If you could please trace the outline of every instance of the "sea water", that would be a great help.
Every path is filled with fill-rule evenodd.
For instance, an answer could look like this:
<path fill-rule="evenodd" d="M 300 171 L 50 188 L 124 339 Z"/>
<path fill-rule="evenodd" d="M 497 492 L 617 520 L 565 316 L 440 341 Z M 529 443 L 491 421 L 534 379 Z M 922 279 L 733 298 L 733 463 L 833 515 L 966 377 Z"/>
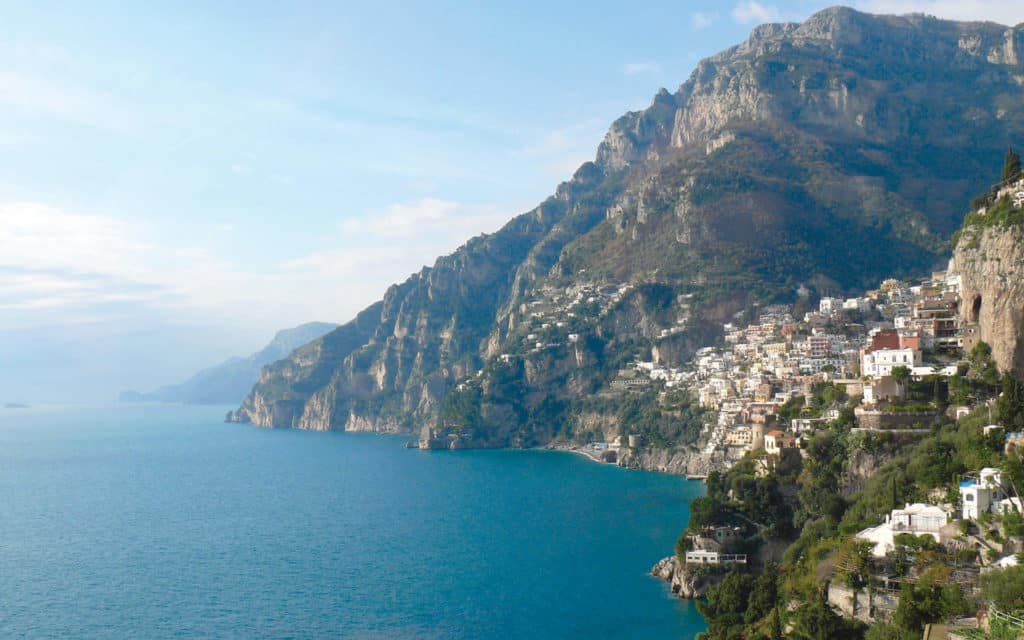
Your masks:
<path fill-rule="evenodd" d="M 671 549 L 687 520 L 689 500 L 702 493 L 701 485 L 668 475 L 628 471 L 558 452 L 530 451 L 423 452 L 404 448 L 401 437 L 263 429 L 220 422 L 227 408 L 170 406 L 66 407 L 0 410 L 0 638 L 689 638 L 705 627 L 693 604 L 676 600 L 646 571 Z"/>

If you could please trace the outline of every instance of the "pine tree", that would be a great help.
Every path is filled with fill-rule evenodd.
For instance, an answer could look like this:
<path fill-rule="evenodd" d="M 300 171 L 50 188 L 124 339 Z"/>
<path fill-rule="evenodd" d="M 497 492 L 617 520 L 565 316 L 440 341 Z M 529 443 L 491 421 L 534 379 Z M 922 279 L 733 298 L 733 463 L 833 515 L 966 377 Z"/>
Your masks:
<path fill-rule="evenodd" d="M 1019 154 L 1013 151 L 1012 146 L 1008 151 L 1005 158 L 1001 178 L 1003 183 L 1010 182 L 1018 178 L 1021 174 L 1021 159 Z"/>

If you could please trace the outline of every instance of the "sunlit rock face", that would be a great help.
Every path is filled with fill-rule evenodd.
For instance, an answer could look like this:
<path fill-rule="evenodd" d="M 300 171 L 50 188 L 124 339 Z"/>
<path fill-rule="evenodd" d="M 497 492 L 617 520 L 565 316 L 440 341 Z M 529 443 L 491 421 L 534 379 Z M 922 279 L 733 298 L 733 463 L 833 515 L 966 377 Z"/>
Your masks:
<path fill-rule="evenodd" d="M 534 446 L 575 432 L 587 398 L 607 387 L 618 365 L 640 353 L 677 365 L 713 338 L 723 322 L 751 302 L 784 299 L 802 285 L 854 292 L 872 287 L 885 277 L 924 273 L 948 260 L 949 236 L 960 224 L 965 203 L 988 185 L 992 165 L 1012 142 L 1024 140 L 1023 27 L 943 21 L 922 16 L 874 16 L 836 7 L 800 23 L 756 27 L 747 41 L 699 63 L 689 79 L 673 92 L 661 90 L 646 110 L 627 113 L 613 123 L 593 162 L 586 163 L 548 199 L 492 235 L 480 236 L 395 287 L 355 319 L 266 369 L 234 418 L 264 426 L 388 431 L 455 426 L 460 446 Z M 635 284 L 615 302 L 572 318 L 560 314 L 554 299 L 573 287 Z M 551 318 L 539 319 L 530 304 L 550 301 Z M 981 310 L 993 314 L 998 297 Z"/>

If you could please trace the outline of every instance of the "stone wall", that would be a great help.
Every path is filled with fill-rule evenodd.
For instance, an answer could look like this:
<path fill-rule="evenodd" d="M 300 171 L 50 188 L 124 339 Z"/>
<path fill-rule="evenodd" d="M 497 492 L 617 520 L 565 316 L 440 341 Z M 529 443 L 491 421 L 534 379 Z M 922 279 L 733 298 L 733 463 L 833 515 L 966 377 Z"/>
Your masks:
<path fill-rule="evenodd" d="M 853 618 L 865 623 L 871 623 L 879 620 L 888 619 L 898 605 L 898 595 L 889 592 L 869 590 L 856 590 L 842 585 L 830 584 L 828 590 L 828 601 L 834 607 L 845 617 Z"/>
<path fill-rule="evenodd" d="M 870 430 L 883 430 L 916 428 L 927 429 L 938 415 L 934 413 L 922 412 L 907 412 L 895 413 L 883 411 L 866 410 L 858 407 L 855 411 L 856 420 L 859 429 Z"/>

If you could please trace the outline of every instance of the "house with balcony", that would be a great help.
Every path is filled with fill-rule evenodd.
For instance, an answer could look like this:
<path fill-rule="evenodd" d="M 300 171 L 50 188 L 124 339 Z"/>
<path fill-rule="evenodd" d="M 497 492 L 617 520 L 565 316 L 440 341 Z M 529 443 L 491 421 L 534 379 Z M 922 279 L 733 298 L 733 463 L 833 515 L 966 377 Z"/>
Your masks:
<path fill-rule="evenodd" d="M 902 534 L 910 534 L 916 536 L 928 535 L 938 542 L 943 542 L 943 528 L 951 521 L 952 513 L 940 507 L 921 503 L 908 504 L 902 509 L 893 509 L 882 524 L 865 529 L 856 534 L 856 538 L 873 543 L 872 554 L 878 558 L 884 557 L 896 547 L 895 536 Z"/>

